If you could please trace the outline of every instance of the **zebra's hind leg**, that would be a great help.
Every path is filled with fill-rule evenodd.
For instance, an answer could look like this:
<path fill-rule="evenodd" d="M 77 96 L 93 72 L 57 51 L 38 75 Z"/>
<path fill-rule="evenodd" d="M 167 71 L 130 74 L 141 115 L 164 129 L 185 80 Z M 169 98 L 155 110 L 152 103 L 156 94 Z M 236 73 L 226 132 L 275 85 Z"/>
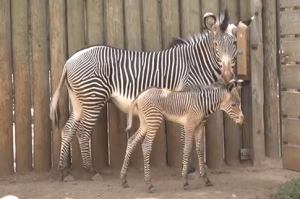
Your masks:
<path fill-rule="evenodd" d="M 80 147 L 84 170 L 88 172 L 90 179 L 90 180 L 95 181 L 102 180 L 102 176 L 95 170 L 92 164 L 90 146 L 90 142 L 91 134 L 93 127 L 94 127 L 100 113 L 100 110 L 88 110 L 84 109 L 83 112 L 80 122 L 80 126 L 78 127 L 77 134 L 76 134 L 78 138 Z"/>
<path fill-rule="evenodd" d="M 199 163 L 199 167 L 200 175 L 204 181 L 206 186 L 213 186 L 213 185 L 207 176 L 205 169 L 204 158 L 204 124 L 200 124 L 198 128 L 196 130 L 194 135 L 195 137 L 196 150 L 197 152 Z"/>
<path fill-rule="evenodd" d="M 123 188 L 128 188 L 129 186 L 127 182 L 126 176 L 127 178 L 127 172 L 128 166 L 130 162 L 130 158 L 132 153 L 136 147 L 139 142 L 141 141 L 145 134 L 145 133 L 146 132 L 141 130 L 143 129 L 139 128 L 134 135 L 131 136 L 128 140 L 126 152 L 125 157 L 122 168 L 120 173 L 120 177 Z"/>
<path fill-rule="evenodd" d="M 61 146 L 60 159 L 58 167 L 58 170 L 62 172 L 61 180 L 63 181 L 67 181 L 74 180 L 72 176 L 69 173 L 70 163 L 69 165 L 70 151 L 70 145 L 76 133 L 76 129 L 78 125 L 79 121 L 76 121 L 74 117 L 74 113 L 72 113 L 70 117 L 64 127 L 62 131 L 62 137 Z"/>

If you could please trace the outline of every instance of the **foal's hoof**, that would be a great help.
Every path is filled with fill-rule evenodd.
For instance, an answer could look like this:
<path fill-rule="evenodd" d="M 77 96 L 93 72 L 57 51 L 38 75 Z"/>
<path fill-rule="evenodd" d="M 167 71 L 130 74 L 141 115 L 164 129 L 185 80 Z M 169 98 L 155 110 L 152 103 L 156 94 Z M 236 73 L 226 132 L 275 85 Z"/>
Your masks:
<path fill-rule="evenodd" d="M 126 180 L 122 185 L 123 188 L 129 188 L 130 187 L 128 183 L 127 182 Z"/>
<path fill-rule="evenodd" d="M 96 174 L 89 179 L 92 181 L 103 181 L 103 177 L 98 173 Z"/>
<path fill-rule="evenodd" d="M 211 181 L 207 181 L 209 182 L 205 182 L 207 183 L 204 185 L 208 186 L 206 187 L 213 186 L 212 182 Z"/>
<path fill-rule="evenodd" d="M 153 193 L 157 192 L 156 186 L 155 188 L 152 184 L 149 188 L 149 193 Z"/>
<path fill-rule="evenodd" d="M 72 175 L 68 174 L 70 175 L 68 175 L 61 181 L 66 182 L 70 182 L 75 180 Z"/>

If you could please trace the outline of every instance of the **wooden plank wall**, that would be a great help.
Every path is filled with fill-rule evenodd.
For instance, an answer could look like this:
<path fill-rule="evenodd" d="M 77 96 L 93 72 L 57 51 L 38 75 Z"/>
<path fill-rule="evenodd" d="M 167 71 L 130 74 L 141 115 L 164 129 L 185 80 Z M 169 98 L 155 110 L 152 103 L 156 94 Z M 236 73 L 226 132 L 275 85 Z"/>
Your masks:
<path fill-rule="evenodd" d="M 1 23 L 0 36 L 7 39 L 1 41 L 0 47 L 5 53 L 0 55 L 1 67 L 0 91 L 5 94 L 6 98 L 1 98 L 0 129 L 0 151 L 8 151 L 0 155 L 0 173 L 13 173 L 12 110 L 14 97 L 16 134 L 17 162 L 17 172 L 24 173 L 29 172 L 32 168 L 32 157 L 34 161 L 34 169 L 38 171 L 45 171 L 57 167 L 59 159 L 61 137 L 60 133 L 69 116 L 69 102 L 65 86 L 59 101 L 60 113 L 60 122 L 57 128 L 52 125 L 52 138 L 49 116 L 49 108 L 50 98 L 58 84 L 65 61 L 78 50 L 88 45 L 102 44 L 131 50 L 156 51 L 167 48 L 171 42 L 173 37 L 186 37 L 204 30 L 203 15 L 207 12 L 212 12 L 217 15 L 227 6 L 232 22 L 248 19 L 256 13 L 256 18 L 250 28 L 251 54 L 251 81 L 244 82 L 242 93 L 242 107 L 248 123 L 241 130 L 226 116 L 221 112 L 214 114 L 209 120 L 206 126 L 206 136 L 207 164 L 209 168 L 220 168 L 225 162 L 229 165 L 236 165 L 240 163 L 239 153 L 241 148 L 253 148 L 253 162 L 259 162 L 263 157 L 264 152 L 263 101 L 263 56 L 262 39 L 263 35 L 262 26 L 262 1 L 212 0 L 105 0 L 60 0 L 24 1 L 16 0 L 11 1 L 3 0 L 0 4 Z M 98 171 L 108 166 L 118 168 L 122 166 L 127 140 L 125 114 L 119 111 L 115 105 L 110 103 L 102 112 L 92 133 L 91 147 L 93 164 Z M 180 126 L 166 121 L 160 129 L 155 139 L 151 159 L 151 165 L 158 167 L 162 166 L 181 167 L 182 147 L 180 139 Z M 80 148 L 76 137 L 72 145 L 72 167 L 77 171 L 83 171 Z M 140 145 L 133 154 L 131 162 L 132 167 L 139 168 L 143 166 L 142 152 Z M 34 157 L 31 152 L 31 121 L 34 125 Z M 134 127 L 128 135 L 132 135 L 139 125 L 136 117 Z M 194 150 L 193 157 L 194 164 L 198 169 L 198 159 Z M 295 46 L 287 44 L 285 50 L 294 52 Z M 34 110 L 33 122 L 30 118 L 30 109 L 32 105 Z M 13 86 L 11 82 L 11 73 L 16 79 Z M 291 67 L 285 74 L 294 74 Z M 290 80 L 283 80 L 284 84 L 291 84 Z M 286 43 L 296 42 L 285 39 Z M 50 75 L 50 81 L 46 81 Z M 20 131 L 26 132 L 21 135 Z"/>
<path fill-rule="evenodd" d="M 279 24 L 281 29 L 279 35 L 281 53 L 280 68 L 280 88 L 281 104 L 282 138 L 282 146 L 283 168 L 300 171 L 300 137 L 299 133 L 300 119 L 300 90 L 299 79 L 300 69 L 299 46 L 300 41 L 299 38 L 300 30 L 299 26 L 300 12 L 300 1 L 296 1 L 286 0 L 287 1 L 280 0 L 278 8 L 279 10 Z"/>

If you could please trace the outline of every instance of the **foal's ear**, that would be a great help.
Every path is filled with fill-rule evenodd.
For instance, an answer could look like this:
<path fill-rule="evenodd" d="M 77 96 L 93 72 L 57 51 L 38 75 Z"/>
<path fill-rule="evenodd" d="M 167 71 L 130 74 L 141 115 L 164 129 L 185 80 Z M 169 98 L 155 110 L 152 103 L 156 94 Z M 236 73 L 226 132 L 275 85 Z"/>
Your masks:
<path fill-rule="evenodd" d="M 237 85 L 237 81 L 234 79 L 232 79 L 232 81 L 231 79 L 227 85 L 227 88 L 230 93 Z"/>
<path fill-rule="evenodd" d="M 203 17 L 205 27 L 210 30 L 212 31 L 216 31 L 217 29 L 217 20 L 215 15 L 209 12 L 207 12 Z"/>

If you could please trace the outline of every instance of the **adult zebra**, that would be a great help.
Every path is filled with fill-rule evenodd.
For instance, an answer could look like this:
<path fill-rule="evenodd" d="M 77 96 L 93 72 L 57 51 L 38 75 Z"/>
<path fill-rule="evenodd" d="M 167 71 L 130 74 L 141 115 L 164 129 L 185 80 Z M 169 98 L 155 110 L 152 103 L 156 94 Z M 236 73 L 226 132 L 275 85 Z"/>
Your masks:
<path fill-rule="evenodd" d="M 207 31 L 201 34 L 196 35 L 185 40 L 181 39 L 177 39 L 170 48 L 159 52 L 146 52 L 128 51 L 121 49 L 105 46 L 95 46 L 86 48 L 75 53 L 65 64 L 58 87 L 53 96 L 50 107 L 50 119 L 55 122 L 59 120 L 57 112 L 58 106 L 58 101 L 63 84 L 65 80 L 73 108 L 73 112 L 64 127 L 62 133 L 62 144 L 58 169 L 62 172 L 62 181 L 69 175 L 67 159 L 70 153 L 69 146 L 76 133 L 80 145 L 84 169 L 89 173 L 92 180 L 99 176 L 92 166 L 89 143 L 91 132 L 105 103 L 110 99 L 125 113 L 129 111 L 129 106 L 138 93 L 149 87 L 155 87 L 166 88 L 174 90 L 183 90 L 186 86 L 201 85 L 208 85 L 217 81 L 222 72 L 223 78 L 228 82 L 234 74 L 232 68 L 235 64 L 236 56 L 236 32 L 238 27 L 243 24 L 249 25 L 250 21 L 245 22 L 241 22 L 237 25 L 227 23 L 230 20 L 226 9 L 218 18 L 211 13 L 206 13 L 203 18 Z"/>

